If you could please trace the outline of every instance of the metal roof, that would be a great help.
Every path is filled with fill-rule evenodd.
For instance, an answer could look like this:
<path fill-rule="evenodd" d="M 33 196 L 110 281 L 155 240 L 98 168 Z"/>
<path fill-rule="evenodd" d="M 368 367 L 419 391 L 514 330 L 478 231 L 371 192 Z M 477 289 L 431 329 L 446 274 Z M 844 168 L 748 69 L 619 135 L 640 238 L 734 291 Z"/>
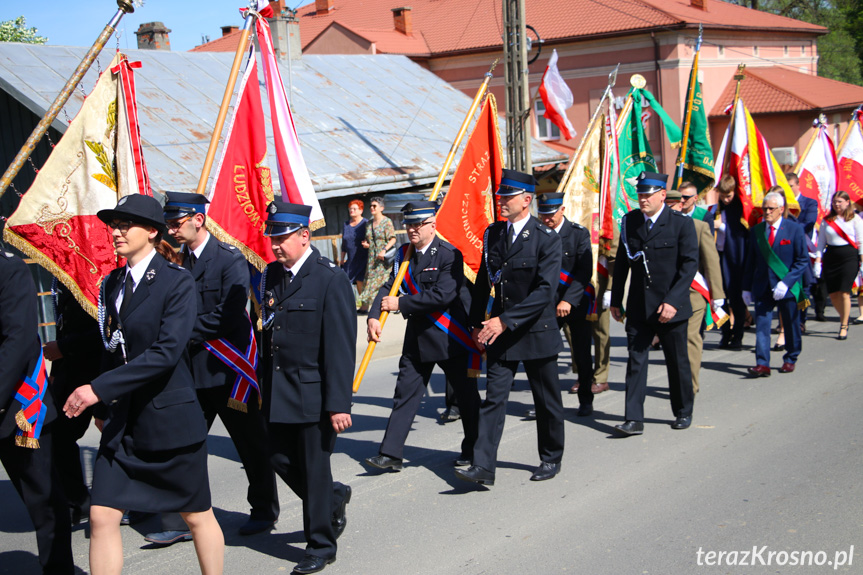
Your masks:
<path fill-rule="evenodd" d="M 472 99 L 406 57 L 386 55 L 305 55 L 299 60 L 279 62 L 287 91 L 292 85 L 291 106 L 303 154 L 320 199 L 434 183 Z M 151 181 L 155 190 L 195 191 L 233 59 L 233 53 L 199 53 L 144 50 L 128 50 L 130 60 L 144 63 L 135 73 L 140 127 Z M 0 43 L 0 86 L 41 118 L 83 57 L 88 48 Z M 110 64 L 113 50 L 106 47 L 53 125 L 61 133 L 83 104 L 84 92 L 94 87 L 98 73 Z M 564 156 L 534 140 L 531 154 L 535 166 L 565 160 Z M 272 153 L 272 141 L 265 85 L 261 87 Z M 271 152 L 268 163 L 274 169 L 277 161 Z"/>

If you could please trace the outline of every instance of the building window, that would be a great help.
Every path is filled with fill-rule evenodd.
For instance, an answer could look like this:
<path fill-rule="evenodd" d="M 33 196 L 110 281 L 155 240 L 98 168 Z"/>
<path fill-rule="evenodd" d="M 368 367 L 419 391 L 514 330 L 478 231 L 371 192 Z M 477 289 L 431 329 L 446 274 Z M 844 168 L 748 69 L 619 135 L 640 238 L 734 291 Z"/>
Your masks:
<path fill-rule="evenodd" d="M 805 46 L 801 46 L 801 56 L 805 56 L 806 54 L 806 48 Z"/>
<path fill-rule="evenodd" d="M 784 46 L 784 56 L 787 57 L 789 56 L 789 48 L 788 46 Z"/>
<path fill-rule="evenodd" d="M 721 45 L 719 46 L 718 47 L 718 56 L 723 57 L 725 54 L 725 47 Z"/>
<path fill-rule="evenodd" d="M 546 110 L 544 104 L 540 98 L 535 103 L 536 122 L 538 135 L 537 137 L 541 140 L 560 140 L 560 132 L 559 128 L 543 116 Z"/>
<path fill-rule="evenodd" d="M 759 56 L 759 48 L 758 46 L 754 46 L 753 49 L 753 55 L 755 56 Z"/>

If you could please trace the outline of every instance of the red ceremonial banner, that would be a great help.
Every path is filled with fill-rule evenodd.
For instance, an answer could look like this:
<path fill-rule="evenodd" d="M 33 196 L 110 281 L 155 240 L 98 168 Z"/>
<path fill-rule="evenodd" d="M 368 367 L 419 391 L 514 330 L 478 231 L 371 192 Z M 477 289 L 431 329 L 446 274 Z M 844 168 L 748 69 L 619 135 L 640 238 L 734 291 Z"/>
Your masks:
<path fill-rule="evenodd" d="M 494 196 L 500 182 L 504 159 L 498 131 L 496 102 L 490 93 L 484 103 L 475 127 L 469 138 L 459 164 L 451 181 L 449 190 L 437 214 L 437 234 L 460 250 L 463 255 L 465 274 L 470 281 L 474 282 L 482 260 L 483 237 L 486 227 L 495 220 Z"/>

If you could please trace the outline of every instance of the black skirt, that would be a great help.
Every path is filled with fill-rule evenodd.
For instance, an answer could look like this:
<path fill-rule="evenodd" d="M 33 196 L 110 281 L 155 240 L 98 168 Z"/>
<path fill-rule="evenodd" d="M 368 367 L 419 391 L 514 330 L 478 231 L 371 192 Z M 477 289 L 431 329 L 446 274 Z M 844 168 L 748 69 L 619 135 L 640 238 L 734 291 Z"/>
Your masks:
<path fill-rule="evenodd" d="M 98 505 L 117 509 L 156 513 L 175 512 L 202 512 L 211 508 L 211 497 L 208 478 L 206 441 L 178 449 L 153 452 L 134 450 L 132 437 L 126 436 L 122 441 L 120 449 L 115 452 L 105 448 L 100 448 L 95 462 L 91 498 L 92 505 Z"/>
<path fill-rule="evenodd" d="M 828 293 L 843 292 L 850 294 L 854 280 L 858 273 L 859 267 L 858 250 L 847 244 L 839 246 L 827 246 L 822 261 L 822 279 L 825 283 Z"/>

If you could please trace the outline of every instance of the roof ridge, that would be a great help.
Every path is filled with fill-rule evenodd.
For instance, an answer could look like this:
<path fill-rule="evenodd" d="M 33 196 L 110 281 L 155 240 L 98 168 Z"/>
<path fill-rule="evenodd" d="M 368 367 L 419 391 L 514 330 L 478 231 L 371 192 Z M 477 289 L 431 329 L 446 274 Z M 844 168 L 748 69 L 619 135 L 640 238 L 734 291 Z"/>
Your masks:
<path fill-rule="evenodd" d="M 650 0 L 632 0 L 635 2 L 639 2 L 649 8 L 664 15 L 670 19 L 677 24 L 687 24 L 688 22 L 684 19 L 679 19 L 664 10 L 661 9 L 651 3 Z"/>
<path fill-rule="evenodd" d="M 811 107 L 818 108 L 819 106 L 812 102 L 801 97 L 796 94 L 791 92 L 783 87 L 779 86 L 760 75 L 759 75 L 754 71 L 748 68 L 744 69 L 744 74 L 752 76 L 761 82 L 806 105 Z"/>

